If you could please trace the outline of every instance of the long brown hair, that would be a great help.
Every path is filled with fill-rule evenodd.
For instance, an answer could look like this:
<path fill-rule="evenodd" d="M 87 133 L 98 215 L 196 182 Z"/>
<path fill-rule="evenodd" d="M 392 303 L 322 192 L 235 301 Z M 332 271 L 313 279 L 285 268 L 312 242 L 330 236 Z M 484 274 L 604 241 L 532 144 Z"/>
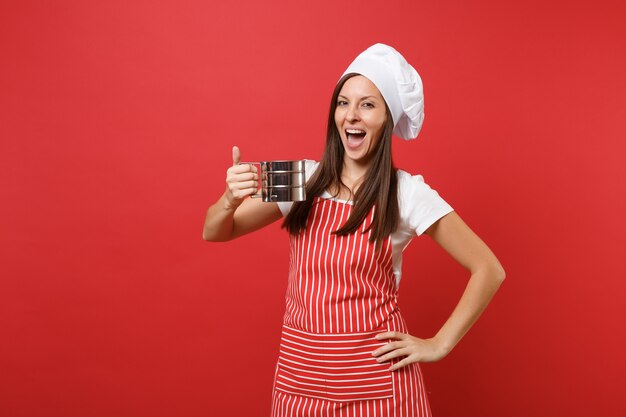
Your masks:
<path fill-rule="evenodd" d="M 357 231 L 372 208 L 376 206 L 372 222 L 365 231 L 373 230 L 369 241 L 376 244 L 376 249 L 380 249 L 382 243 L 397 227 L 399 216 L 396 169 L 392 159 L 392 133 L 394 128 L 391 113 L 386 105 L 387 121 L 383 130 L 381 139 L 378 141 L 372 161 L 363 181 L 354 196 L 354 208 L 345 224 L 333 233 L 340 236 L 351 234 Z M 334 118 L 339 92 L 348 79 L 361 74 L 351 73 L 341 78 L 334 90 L 332 95 L 328 120 L 326 145 L 319 166 L 306 185 L 307 201 L 295 202 L 282 224 L 293 236 L 305 231 L 308 217 L 315 197 L 320 196 L 327 190 L 332 189 L 338 193 L 343 188 L 348 188 L 341 180 L 344 155 L 344 149 Z"/>

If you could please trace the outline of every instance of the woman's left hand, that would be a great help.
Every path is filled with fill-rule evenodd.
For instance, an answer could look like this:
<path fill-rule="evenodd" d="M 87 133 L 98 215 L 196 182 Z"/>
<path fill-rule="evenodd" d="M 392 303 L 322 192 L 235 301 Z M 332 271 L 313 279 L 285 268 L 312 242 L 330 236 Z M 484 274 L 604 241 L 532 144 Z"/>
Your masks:
<path fill-rule="evenodd" d="M 449 352 L 436 338 L 422 339 L 406 334 L 398 332 L 385 332 L 376 335 L 376 340 L 391 340 L 389 343 L 375 350 L 372 354 L 380 363 L 389 361 L 394 358 L 405 357 L 390 367 L 388 370 L 393 371 L 415 362 L 435 362 L 445 357 Z"/>

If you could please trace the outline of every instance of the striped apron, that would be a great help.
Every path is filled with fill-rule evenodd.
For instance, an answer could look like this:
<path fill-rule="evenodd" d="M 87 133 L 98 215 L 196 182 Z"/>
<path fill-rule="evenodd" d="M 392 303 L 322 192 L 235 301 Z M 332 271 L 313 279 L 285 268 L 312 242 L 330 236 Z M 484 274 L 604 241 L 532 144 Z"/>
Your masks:
<path fill-rule="evenodd" d="M 384 416 L 405 417 L 425 417 L 431 414 L 419 364 L 415 363 L 392 372 L 387 369 L 399 359 L 379 364 L 370 353 L 387 342 L 375 340 L 375 334 L 387 331 L 408 332 L 397 305 L 397 289 L 392 263 L 391 238 L 386 240 L 378 252 L 368 240 L 372 231 L 364 232 L 374 217 L 372 209 L 358 232 L 347 236 L 335 236 L 331 232 L 340 228 L 347 220 L 352 209 L 352 204 L 317 197 L 313 204 L 305 232 L 298 236 L 291 236 L 290 270 L 286 298 L 286 305 L 280 349 L 273 389 L 272 417 Z"/>

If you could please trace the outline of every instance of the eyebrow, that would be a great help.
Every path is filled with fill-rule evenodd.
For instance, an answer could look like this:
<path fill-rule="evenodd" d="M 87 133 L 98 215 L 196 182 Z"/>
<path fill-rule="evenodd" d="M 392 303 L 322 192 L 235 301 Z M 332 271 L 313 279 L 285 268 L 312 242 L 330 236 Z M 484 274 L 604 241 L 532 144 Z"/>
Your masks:
<path fill-rule="evenodd" d="M 361 97 L 360 100 L 369 99 L 367 98 L 372 98 L 378 100 L 377 96 L 369 95 L 367 96 Z M 346 99 L 348 98 L 340 94 L 339 96 L 338 94 L 338 98 L 342 98 Z"/>

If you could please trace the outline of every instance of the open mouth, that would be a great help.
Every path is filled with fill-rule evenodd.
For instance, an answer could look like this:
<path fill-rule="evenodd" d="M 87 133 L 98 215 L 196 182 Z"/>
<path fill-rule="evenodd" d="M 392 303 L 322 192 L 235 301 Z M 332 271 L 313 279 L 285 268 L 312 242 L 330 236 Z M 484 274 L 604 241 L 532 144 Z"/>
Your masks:
<path fill-rule="evenodd" d="M 346 129 L 345 131 L 348 143 L 352 145 L 359 145 L 363 140 L 366 134 L 366 132 L 362 130 L 358 129 Z"/>

